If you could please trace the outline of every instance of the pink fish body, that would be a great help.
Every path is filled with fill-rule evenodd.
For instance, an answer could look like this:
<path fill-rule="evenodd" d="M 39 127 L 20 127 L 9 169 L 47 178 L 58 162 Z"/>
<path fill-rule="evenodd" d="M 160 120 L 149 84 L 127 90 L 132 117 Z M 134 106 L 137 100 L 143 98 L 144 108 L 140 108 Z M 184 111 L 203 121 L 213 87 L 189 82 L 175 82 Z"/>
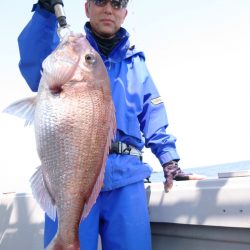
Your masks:
<path fill-rule="evenodd" d="M 43 61 L 43 71 L 37 96 L 33 99 L 31 98 L 19 101 L 7 108 L 6 112 L 25 117 L 30 122 L 34 122 L 37 150 L 41 161 L 41 165 L 31 179 L 31 185 L 34 197 L 52 219 L 58 216 L 58 229 L 57 234 L 47 249 L 64 249 L 71 250 L 81 249 L 78 237 L 78 229 L 81 219 L 85 218 L 94 204 L 102 186 L 107 155 L 116 130 L 115 113 L 110 90 L 109 78 L 102 60 L 98 54 L 90 45 L 83 35 L 72 34 L 64 38 L 54 52 Z"/>

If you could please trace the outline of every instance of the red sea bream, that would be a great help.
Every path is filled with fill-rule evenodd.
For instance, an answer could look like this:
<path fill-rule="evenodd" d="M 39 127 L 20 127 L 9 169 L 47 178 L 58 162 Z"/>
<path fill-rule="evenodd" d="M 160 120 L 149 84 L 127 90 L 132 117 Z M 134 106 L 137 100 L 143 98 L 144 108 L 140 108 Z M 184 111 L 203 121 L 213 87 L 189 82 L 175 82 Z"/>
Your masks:
<path fill-rule="evenodd" d="M 78 237 L 78 228 L 80 221 L 86 217 L 96 200 L 102 186 L 106 160 L 111 142 L 114 137 L 116 128 L 114 108 L 111 95 L 109 79 L 106 69 L 100 56 L 90 45 L 83 35 L 72 33 L 63 38 L 58 47 L 44 60 L 42 76 L 37 96 L 18 101 L 6 108 L 5 112 L 20 116 L 26 119 L 26 123 L 34 123 L 37 149 L 41 164 L 31 179 L 31 185 L 34 196 L 40 205 L 53 220 L 58 215 L 58 232 L 47 249 L 81 249 Z"/>

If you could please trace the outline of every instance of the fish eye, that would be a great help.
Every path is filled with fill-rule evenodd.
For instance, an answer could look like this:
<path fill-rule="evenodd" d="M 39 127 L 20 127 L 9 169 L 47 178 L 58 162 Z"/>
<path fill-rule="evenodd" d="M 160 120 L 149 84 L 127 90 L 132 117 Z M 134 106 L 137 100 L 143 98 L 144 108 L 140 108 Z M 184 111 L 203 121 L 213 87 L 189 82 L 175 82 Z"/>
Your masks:
<path fill-rule="evenodd" d="M 85 61 L 89 64 L 94 64 L 96 61 L 95 55 L 91 53 L 87 54 L 85 56 Z"/>

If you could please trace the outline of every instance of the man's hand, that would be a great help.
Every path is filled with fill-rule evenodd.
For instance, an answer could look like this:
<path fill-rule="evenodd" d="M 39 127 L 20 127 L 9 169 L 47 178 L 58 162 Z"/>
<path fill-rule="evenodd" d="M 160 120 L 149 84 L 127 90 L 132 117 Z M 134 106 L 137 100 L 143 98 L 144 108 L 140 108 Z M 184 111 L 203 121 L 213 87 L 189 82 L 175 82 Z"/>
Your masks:
<path fill-rule="evenodd" d="M 185 174 L 178 166 L 178 162 L 176 161 L 171 161 L 163 165 L 164 176 L 166 180 L 164 184 L 165 192 L 169 192 L 171 189 L 173 185 L 173 180 L 179 181 L 188 180 L 201 180 L 206 178 L 205 176 L 192 174 Z"/>
<path fill-rule="evenodd" d="M 49 11 L 53 13 L 55 13 L 54 10 L 54 6 L 57 4 L 61 4 L 63 7 L 64 5 L 62 0 L 39 0 L 38 3 L 40 7 Z"/>

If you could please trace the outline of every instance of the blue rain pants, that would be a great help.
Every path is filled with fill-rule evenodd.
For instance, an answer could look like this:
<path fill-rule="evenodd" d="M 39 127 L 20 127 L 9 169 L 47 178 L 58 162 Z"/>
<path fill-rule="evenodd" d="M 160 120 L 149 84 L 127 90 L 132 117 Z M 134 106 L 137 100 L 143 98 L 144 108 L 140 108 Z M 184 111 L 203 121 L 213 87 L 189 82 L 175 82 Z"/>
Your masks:
<path fill-rule="evenodd" d="M 151 236 L 149 219 L 146 195 L 143 181 L 109 191 L 101 192 L 96 202 L 87 218 L 81 222 L 79 229 L 79 233 L 81 248 L 81 250 L 97 250 L 98 240 L 98 234 L 100 234 L 102 242 L 102 250 L 151 250 Z M 57 232 L 57 219 L 55 222 L 45 215 L 45 220 L 44 245 L 47 246 Z"/>

